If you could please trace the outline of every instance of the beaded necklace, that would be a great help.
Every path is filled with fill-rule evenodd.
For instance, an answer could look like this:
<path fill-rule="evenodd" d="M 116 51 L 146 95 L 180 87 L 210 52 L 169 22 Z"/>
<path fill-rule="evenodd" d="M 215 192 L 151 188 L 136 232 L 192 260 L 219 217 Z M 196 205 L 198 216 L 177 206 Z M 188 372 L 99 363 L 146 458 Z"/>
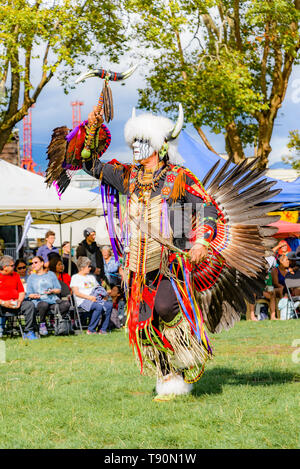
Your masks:
<path fill-rule="evenodd" d="M 163 163 L 156 171 L 152 172 L 153 171 L 148 171 L 143 168 L 139 169 L 138 171 L 136 183 L 136 189 L 142 194 L 143 192 L 152 190 L 155 191 L 159 184 L 159 181 L 164 177 L 167 172 L 169 168 L 167 164 L 167 166 L 163 166 Z"/>

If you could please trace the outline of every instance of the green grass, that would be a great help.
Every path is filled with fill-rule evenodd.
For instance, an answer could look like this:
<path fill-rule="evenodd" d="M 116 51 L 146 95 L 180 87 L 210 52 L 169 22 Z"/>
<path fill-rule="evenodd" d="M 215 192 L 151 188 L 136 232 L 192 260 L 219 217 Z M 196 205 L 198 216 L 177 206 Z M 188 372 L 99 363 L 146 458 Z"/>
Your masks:
<path fill-rule="evenodd" d="M 299 444 L 299 364 L 293 362 L 292 353 L 299 360 L 292 342 L 300 338 L 300 320 L 252 323 L 243 321 L 229 331 L 212 337 L 215 356 L 208 364 L 203 378 L 195 385 L 192 395 L 178 397 L 174 402 L 158 403 L 152 401 L 155 379 L 140 375 L 124 331 L 117 331 L 107 336 L 48 337 L 33 342 L 11 339 L 5 340 L 7 362 L 0 365 L 0 448 L 106 448 L 130 449 L 241 448 L 297 448 Z"/>

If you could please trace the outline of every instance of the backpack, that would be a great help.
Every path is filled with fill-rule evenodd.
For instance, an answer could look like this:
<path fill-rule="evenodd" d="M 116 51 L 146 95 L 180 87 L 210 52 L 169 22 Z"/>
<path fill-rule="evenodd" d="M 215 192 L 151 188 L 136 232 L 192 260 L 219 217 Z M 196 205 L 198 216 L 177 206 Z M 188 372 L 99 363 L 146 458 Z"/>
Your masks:
<path fill-rule="evenodd" d="M 54 328 L 54 332 L 56 336 L 73 335 L 74 333 L 70 316 L 68 314 L 63 318 L 59 312 L 58 312 L 55 318 Z"/>

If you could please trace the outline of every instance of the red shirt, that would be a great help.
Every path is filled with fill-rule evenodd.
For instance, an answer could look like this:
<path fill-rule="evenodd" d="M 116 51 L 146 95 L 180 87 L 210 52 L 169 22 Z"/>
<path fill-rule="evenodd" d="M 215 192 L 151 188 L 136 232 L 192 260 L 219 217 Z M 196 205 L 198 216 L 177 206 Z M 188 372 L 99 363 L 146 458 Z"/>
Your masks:
<path fill-rule="evenodd" d="M 17 300 L 19 297 L 20 292 L 24 292 L 24 288 L 19 275 L 15 271 L 11 274 L 5 275 L 0 272 L 0 300 L 6 301 L 13 300 Z"/>
<path fill-rule="evenodd" d="M 58 279 L 66 284 L 69 288 L 71 290 L 70 284 L 71 280 L 71 276 L 69 274 L 65 273 L 61 273 L 60 275 L 59 273 Z"/>

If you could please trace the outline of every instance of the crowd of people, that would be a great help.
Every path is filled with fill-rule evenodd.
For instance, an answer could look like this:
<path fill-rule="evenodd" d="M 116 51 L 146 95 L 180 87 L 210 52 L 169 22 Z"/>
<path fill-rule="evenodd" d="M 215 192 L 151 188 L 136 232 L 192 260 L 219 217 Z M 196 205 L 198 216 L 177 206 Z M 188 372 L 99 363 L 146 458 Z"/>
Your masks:
<path fill-rule="evenodd" d="M 271 320 L 275 320 L 279 319 L 284 320 L 292 318 L 294 315 L 294 311 L 290 308 L 287 288 L 286 283 L 286 279 L 299 279 L 299 287 L 292 288 L 291 295 L 296 297 L 300 295 L 300 246 L 294 251 L 292 251 L 287 241 L 281 240 L 273 249 L 274 255 L 267 258 L 269 269 L 266 276 L 266 282 L 265 289 L 262 293 L 262 298 L 267 300 L 269 315 Z M 250 304 L 250 319 L 257 322 L 258 318 L 255 312 L 255 308 L 256 304 Z M 299 309 L 299 303 L 295 302 L 294 307 Z"/>
<path fill-rule="evenodd" d="M 86 228 L 84 232 L 84 238 L 76 250 L 76 263 L 71 257 L 71 247 L 69 242 L 63 242 L 61 256 L 58 248 L 54 247 L 55 233 L 49 230 L 45 236 L 45 244 L 40 247 L 33 258 L 29 259 L 19 258 L 15 262 L 11 256 L 5 255 L 0 256 L 0 339 L 5 334 L 7 319 L 22 315 L 25 321 L 23 338 L 33 340 L 48 335 L 51 323 L 57 314 L 62 318 L 69 318 L 71 323 L 75 324 L 74 308 L 80 317 L 80 324 L 87 327 L 87 335 L 106 334 L 112 329 L 124 327 L 125 321 L 125 306 L 124 295 L 121 287 L 122 275 L 119 263 L 113 259 L 111 249 L 106 246 L 100 250 L 95 241 L 96 233 L 93 228 Z"/>
<path fill-rule="evenodd" d="M 0 258 L 0 339 L 5 332 L 6 318 L 20 314 L 24 316 L 25 322 L 23 337 L 31 340 L 48 335 L 48 328 L 52 318 L 58 311 L 63 318 L 69 315 L 74 301 L 80 316 L 81 324 L 87 325 L 87 335 L 105 334 L 113 328 L 121 328 L 125 323 L 125 300 L 121 285 L 123 277 L 122 265 L 113 256 L 110 247 L 105 246 L 100 249 L 95 241 L 96 233 L 93 228 L 85 228 L 84 238 L 76 249 L 76 262 L 72 259 L 70 242 L 66 241 L 62 244 L 61 256 L 58 248 L 54 247 L 55 233 L 51 231 L 46 232 L 45 243 L 36 251 L 36 256 L 28 260 L 21 258 L 14 261 L 12 257 L 3 254 Z M 288 305 L 288 294 L 285 282 L 287 278 L 299 279 L 300 287 L 300 246 L 293 252 L 287 242 L 282 239 L 274 249 L 274 256 L 268 258 L 269 268 L 266 278 L 266 286 L 261 298 L 256 298 L 258 304 L 261 299 L 266 300 L 270 320 L 290 319 L 292 313 Z M 257 314 L 256 303 L 250 305 L 250 320 L 257 321 L 264 315 Z M 293 295 L 300 295 L 300 288 L 294 288 Z"/>

